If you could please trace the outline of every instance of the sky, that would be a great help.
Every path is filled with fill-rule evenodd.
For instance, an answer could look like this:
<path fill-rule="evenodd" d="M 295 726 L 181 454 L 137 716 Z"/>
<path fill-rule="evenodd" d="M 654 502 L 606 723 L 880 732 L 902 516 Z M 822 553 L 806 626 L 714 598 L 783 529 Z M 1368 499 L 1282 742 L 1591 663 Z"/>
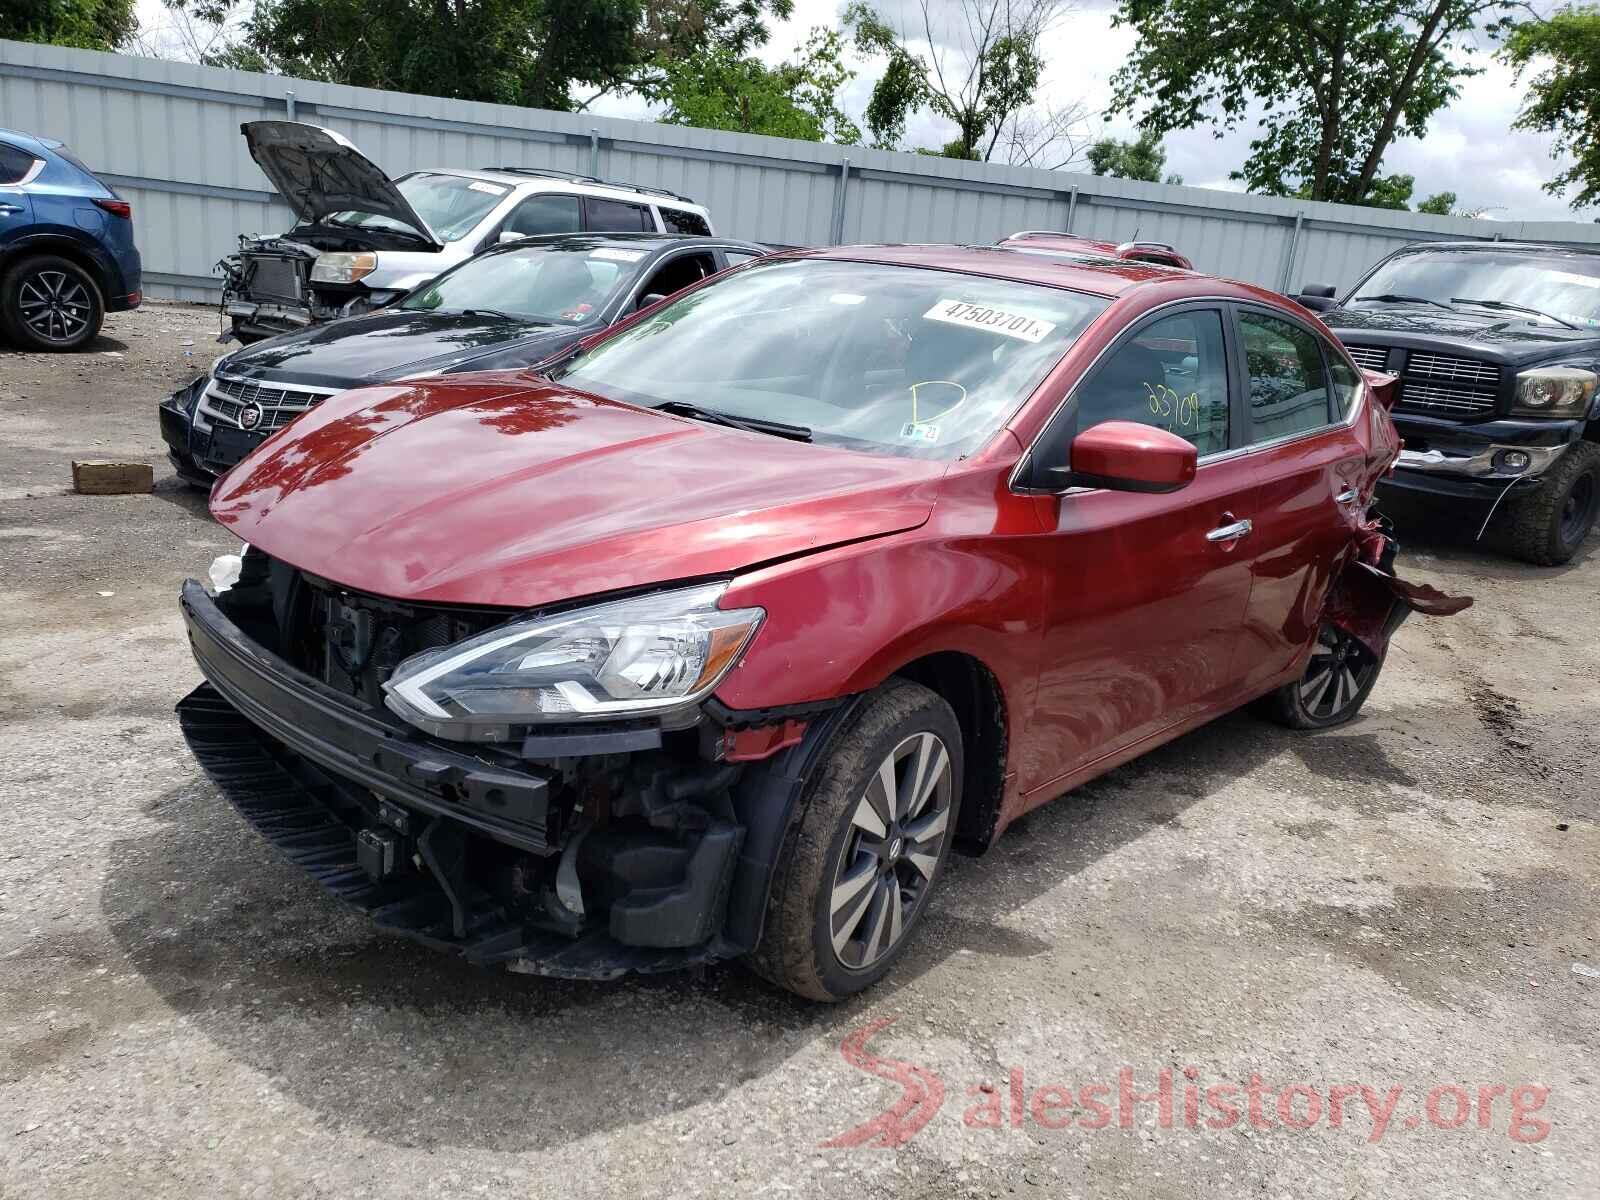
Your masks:
<path fill-rule="evenodd" d="M 1509 130 L 1524 95 L 1508 68 L 1496 62 L 1488 44 L 1474 59 L 1486 71 L 1462 82 L 1460 97 L 1432 118 L 1425 138 L 1395 140 L 1386 155 L 1381 171 L 1416 176 L 1413 203 L 1440 191 L 1455 191 L 1460 208 L 1487 209 L 1484 215 L 1505 220 L 1588 220 L 1600 214 L 1600 209 L 1574 213 L 1561 198 L 1543 193 L 1541 184 L 1556 171 L 1548 136 Z M 1049 106 L 1081 103 L 1089 115 L 1085 130 L 1091 136 L 1133 137 L 1134 129 L 1126 117 L 1108 121 L 1101 115 L 1110 97 L 1109 80 L 1133 47 L 1132 31 L 1112 28 L 1113 0 L 1083 0 L 1063 17 L 1044 45 L 1049 66 L 1039 97 Z M 1208 126 L 1167 136 L 1167 169 L 1191 185 L 1239 191 L 1227 174 L 1246 158 L 1254 130 L 1245 126 L 1217 140 Z M 761 56 L 772 63 L 786 58 L 817 25 L 837 27 L 844 0 L 796 0 L 793 18 L 777 25 Z M 926 115 L 908 123 L 907 144 L 933 146 L 949 141 L 954 131 Z M 633 97 L 603 97 L 590 109 L 601 116 L 651 117 L 650 108 Z M 847 87 L 840 106 L 858 118 L 873 87 L 869 64 Z M 141 19 L 152 29 L 171 22 L 159 0 L 138 0 Z M 879 9 L 892 18 L 904 0 L 879 0 Z"/>

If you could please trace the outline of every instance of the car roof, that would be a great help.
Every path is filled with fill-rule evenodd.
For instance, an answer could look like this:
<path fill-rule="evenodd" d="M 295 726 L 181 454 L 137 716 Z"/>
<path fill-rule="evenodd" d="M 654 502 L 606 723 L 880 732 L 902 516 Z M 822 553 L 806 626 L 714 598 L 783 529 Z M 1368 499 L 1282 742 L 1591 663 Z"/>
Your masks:
<path fill-rule="evenodd" d="M 407 173 L 443 174 L 513 187 L 527 187 L 531 190 L 602 196 L 637 203 L 641 201 L 676 208 L 687 208 L 705 214 L 709 211 L 697 201 L 663 189 L 604 180 L 578 174 L 540 168 L 478 168 L 430 167 Z"/>
<path fill-rule="evenodd" d="M 34 150 L 53 150 L 62 147 L 62 142 L 22 131 L 0 127 L 0 138 L 20 148 Z"/>
<path fill-rule="evenodd" d="M 1134 290 L 1164 285 L 1174 298 L 1190 295 L 1267 301 L 1282 308 L 1282 296 L 1244 283 L 1135 260 L 1048 257 L 1005 246 L 931 245 L 869 245 L 835 247 L 798 253 L 802 256 L 922 267 L 1051 286 L 1115 299 Z"/>
<path fill-rule="evenodd" d="M 685 235 L 644 232 L 579 232 L 534 235 L 493 247 L 484 253 L 503 253 L 545 246 L 584 251 L 608 247 L 642 249 L 653 256 L 682 248 L 732 248 L 765 255 L 773 253 L 772 249 L 759 243 L 718 236 Z"/>
<path fill-rule="evenodd" d="M 1479 240 L 1433 240 L 1410 243 L 1393 252 L 1395 255 L 1430 250 L 1465 251 L 1507 251 L 1521 253 L 1563 253 L 1595 256 L 1600 254 L 1600 246 L 1589 246 L 1549 242 L 1477 239 Z"/>

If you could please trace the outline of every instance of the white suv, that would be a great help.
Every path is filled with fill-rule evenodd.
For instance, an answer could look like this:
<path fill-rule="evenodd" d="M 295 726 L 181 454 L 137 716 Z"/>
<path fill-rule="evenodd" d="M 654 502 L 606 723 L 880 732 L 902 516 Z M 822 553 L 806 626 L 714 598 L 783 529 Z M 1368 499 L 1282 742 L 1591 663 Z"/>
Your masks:
<path fill-rule="evenodd" d="M 603 181 L 593 177 L 532 167 L 422 170 L 391 180 L 343 136 L 320 127 L 286 121 L 256 121 L 241 126 L 252 156 L 297 216 L 297 226 L 279 237 L 239 236 L 239 251 L 222 259 L 224 335 L 246 342 L 380 307 L 464 259 L 501 242 L 541 234 L 578 232 L 649 232 L 712 236 L 711 216 L 703 205 L 664 190 Z"/>

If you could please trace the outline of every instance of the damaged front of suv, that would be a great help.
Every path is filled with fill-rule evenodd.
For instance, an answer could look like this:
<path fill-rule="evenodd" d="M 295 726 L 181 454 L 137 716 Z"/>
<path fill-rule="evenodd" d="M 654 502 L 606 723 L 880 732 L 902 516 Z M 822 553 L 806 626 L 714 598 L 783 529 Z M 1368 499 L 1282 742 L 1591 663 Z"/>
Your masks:
<path fill-rule="evenodd" d="M 451 228 L 472 226 L 509 192 L 507 188 L 481 184 L 475 192 L 469 179 L 441 173 L 417 172 L 393 181 L 344 137 L 320 127 L 285 121 L 255 121 L 240 126 L 253 158 L 295 214 L 297 224 L 282 236 L 239 235 L 237 251 L 223 258 L 215 267 L 223 281 L 223 338 L 249 342 L 379 308 L 438 273 L 461 257 L 449 255 Z M 437 232 L 419 212 L 419 207 L 433 213 L 447 228 Z"/>

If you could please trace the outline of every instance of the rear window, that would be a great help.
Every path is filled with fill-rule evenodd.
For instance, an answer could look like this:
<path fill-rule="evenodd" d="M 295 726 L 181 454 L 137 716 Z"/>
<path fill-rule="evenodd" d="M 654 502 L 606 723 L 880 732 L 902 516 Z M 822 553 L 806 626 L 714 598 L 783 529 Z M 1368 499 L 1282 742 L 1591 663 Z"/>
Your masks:
<path fill-rule="evenodd" d="M 655 231 L 648 207 L 597 197 L 585 197 L 584 201 L 588 231 L 594 232 L 628 232 Z"/>
<path fill-rule="evenodd" d="M 708 236 L 712 233 L 709 224 L 703 216 L 696 212 L 664 206 L 657 206 L 661 217 L 668 231 L 688 236 Z"/>
<path fill-rule="evenodd" d="M 37 159 L 32 154 L 7 144 L 0 143 L 0 184 L 16 184 L 26 177 Z"/>

